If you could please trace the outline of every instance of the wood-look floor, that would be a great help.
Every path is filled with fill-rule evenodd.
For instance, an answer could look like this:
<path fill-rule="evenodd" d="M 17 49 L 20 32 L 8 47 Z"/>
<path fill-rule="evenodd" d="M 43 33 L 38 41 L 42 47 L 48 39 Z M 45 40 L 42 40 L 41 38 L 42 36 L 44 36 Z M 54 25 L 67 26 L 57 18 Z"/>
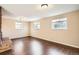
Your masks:
<path fill-rule="evenodd" d="M 13 41 L 13 48 L 11 50 L 1 53 L 0 54 L 1 55 L 79 55 L 79 49 L 77 49 L 70 47 L 62 45 L 55 43 L 53 43 L 46 41 L 35 38 L 31 37 L 25 37 L 27 38 L 15 39 Z"/>

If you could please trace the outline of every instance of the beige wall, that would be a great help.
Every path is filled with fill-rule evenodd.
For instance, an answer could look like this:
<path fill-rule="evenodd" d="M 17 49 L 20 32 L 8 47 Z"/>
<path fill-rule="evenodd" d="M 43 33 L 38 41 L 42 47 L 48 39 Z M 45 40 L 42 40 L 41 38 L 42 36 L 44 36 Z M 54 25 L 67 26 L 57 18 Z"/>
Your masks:
<path fill-rule="evenodd" d="M 29 31 L 28 33 L 29 29 L 28 28 L 29 24 L 27 22 L 23 22 L 24 28 L 24 29 L 25 30 L 21 31 L 16 30 L 15 26 L 15 22 L 17 21 L 7 18 L 2 18 L 2 27 L 3 37 L 7 37 L 11 38 L 9 39 L 22 37 L 29 36 Z"/>
<path fill-rule="evenodd" d="M 34 30 L 33 26 L 33 22 L 31 24 L 31 36 L 40 38 L 50 41 L 59 43 L 71 46 L 79 48 L 79 11 L 75 11 L 73 12 L 72 12 L 60 15 L 49 17 L 41 19 L 37 21 L 33 21 L 35 22 L 40 22 L 41 24 L 41 29 L 39 30 Z M 68 23 L 68 29 L 66 30 L 56 30 L 58 31 L 51 29 L 51 22 L 52 20 L 57 18 L 61 18 L 62 17 L 67 17 L 68 21 L 67 19 Z"/>

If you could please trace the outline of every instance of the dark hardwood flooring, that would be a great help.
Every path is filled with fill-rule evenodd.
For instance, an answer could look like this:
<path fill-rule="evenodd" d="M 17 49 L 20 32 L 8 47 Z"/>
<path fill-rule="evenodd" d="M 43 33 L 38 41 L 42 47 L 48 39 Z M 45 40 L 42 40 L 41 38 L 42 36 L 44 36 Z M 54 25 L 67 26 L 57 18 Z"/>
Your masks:
<path fill-rule="evenodd" d="M 55 43 L 51 43 L 51 42 L 43 40 L 36 38 L 31 37 L 27 37 L 25 38 L 15 39 L 11 41 L 13 41 L 13 45 L 12 49 L 2 53 L 0 53 L 0 55 L 79 55 L 79 49 L 74 48 L 63 45 Z"/>

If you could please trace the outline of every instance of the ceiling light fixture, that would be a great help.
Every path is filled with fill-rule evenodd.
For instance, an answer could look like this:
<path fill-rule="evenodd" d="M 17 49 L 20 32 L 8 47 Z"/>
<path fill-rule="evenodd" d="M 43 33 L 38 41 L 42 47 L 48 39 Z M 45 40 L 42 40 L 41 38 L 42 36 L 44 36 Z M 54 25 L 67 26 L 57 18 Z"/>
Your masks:
<path fill-rule="evenodd" d="M 43 8 L 47 8 L 48 6 L 48 4 L 42 4 L 41 7 Z"/>

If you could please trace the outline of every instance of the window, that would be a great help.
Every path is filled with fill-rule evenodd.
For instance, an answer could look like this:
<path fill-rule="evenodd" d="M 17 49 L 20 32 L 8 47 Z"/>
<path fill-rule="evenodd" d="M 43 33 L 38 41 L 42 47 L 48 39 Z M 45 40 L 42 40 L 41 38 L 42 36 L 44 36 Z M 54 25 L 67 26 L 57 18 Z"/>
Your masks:
<path fill-rule="evenodd" d="M 67 18 L 62 18 L 60 19 L 52 20 L 52 29 L 67 29 Z"/>
<path fill-rule="evenodd" d="M 33 26 L 35 30 L 39 30 L 40 28 L 40 22 L 35 22 L 34 21 Z"/>
<path fill-rule="evenodd" d="M 23 29 L 23 23 L 21 22 L 16 22 L 15 27 L 16 25 L 16 29 Z"/>

